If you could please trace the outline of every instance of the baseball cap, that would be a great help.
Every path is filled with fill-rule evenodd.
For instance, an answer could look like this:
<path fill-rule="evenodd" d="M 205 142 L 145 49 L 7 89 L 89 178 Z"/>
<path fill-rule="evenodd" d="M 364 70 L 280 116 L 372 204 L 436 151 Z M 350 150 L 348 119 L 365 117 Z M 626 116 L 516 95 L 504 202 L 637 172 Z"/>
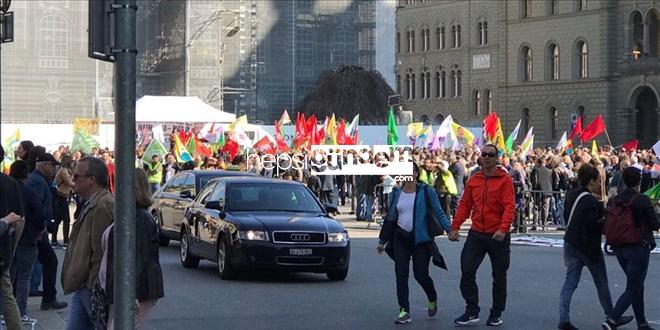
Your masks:
<path fill-rule="evenodd" d="M 36 162 L 50 162 L 54 165 L 60 165 L 60 163 L 54 158 L 52 154 L 48 153 L 44 153 L 39 155 L 36 157 Z"/>

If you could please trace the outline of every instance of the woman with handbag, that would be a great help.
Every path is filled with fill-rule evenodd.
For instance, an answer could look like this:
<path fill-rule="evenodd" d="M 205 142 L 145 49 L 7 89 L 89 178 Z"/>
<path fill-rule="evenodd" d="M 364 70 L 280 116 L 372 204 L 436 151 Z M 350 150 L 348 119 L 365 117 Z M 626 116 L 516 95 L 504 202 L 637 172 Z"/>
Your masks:
<path fill-rule="evenodd" d="M 396 324 L 411 323 L 408 282 L 410 261 L 412 256 L 414 278 L 424 290 L 428 299 L 428 316 L 434 316 L 437 312 L 437 293 L 429 273 L 429 266 L 431 259 L 441 258 L 434 242 L 434 237 L 441 234 L 443 229 L 447 231 L 451 230 L 450 222 L 440 206 L 437 194 L 433 188 L 417 181 L 420 171 L 417 165 L 413 163 L 413 173 L 412 180 L 406 181 L 402 187 L 394 189 L 391 195 L 389 207 L 379 237 L 379 243 L 377 250 L 380 255 L 385 251 L 394 259 L 398 302 L 400 307 L 400 312 L 395 321 Z"/>
<path fill-rule="evenodd" d="M 151 186 L 148 181 L 147 175 L 143 169 L 136 169 L 135 176 L 136 202 L 136 278 L 135 329 L 139 328 L 156 305 L 158 299 L 164 297 L 163 279 L 161 267 L 159 261 L 159 249 L 158 226 L 147 209 L 152 204 L 151 195 Z M 97 329 L 114 329 L 113 295 L 113 243 L 114 225 L 110 225 L 104 233 L 102 241 L 103 257 L 98 278 L 92 290 L 92 311 L 97 322 Z"/>

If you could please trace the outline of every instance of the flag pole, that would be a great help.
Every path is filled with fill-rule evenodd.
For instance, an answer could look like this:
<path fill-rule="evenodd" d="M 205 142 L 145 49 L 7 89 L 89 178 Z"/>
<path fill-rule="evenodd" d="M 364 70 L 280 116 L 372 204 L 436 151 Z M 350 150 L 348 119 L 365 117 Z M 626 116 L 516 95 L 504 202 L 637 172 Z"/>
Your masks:
<path fill-rule="evenodd" d="M 605 127 L 605 133 L 608 140 L 610 146 L 612 147 L 613 145 L 608 133 L 607 129 Z"/>

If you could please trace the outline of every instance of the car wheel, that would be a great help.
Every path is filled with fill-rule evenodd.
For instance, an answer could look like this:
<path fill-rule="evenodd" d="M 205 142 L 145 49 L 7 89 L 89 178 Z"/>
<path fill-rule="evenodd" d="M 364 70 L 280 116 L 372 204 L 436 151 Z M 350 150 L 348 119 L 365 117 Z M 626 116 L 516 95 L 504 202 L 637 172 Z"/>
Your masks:
<path fill-rule="evenodd" d="M 196 268 L 199 264 L 200 259 L 194 256 L 190 252 L 190 239 L 187 232 L 184 228 L 181 233 L 180 248 L 180 260 L 183 267 L 188 268 Z"/>
<path fill-rule="evenodd" d="M 218 269 L 220 277 L 224 280 L 229 280 L 234 278 L 236 273 L 231 263 L 231 249 L 229 244 L 227 240 L 223 237 L 218 245 L 217 257 L 217 261 Z"/>
<path fill-rule="evenodd" d="M 344 281 L 346 278 L 348 274 L 348 267 L 346 268 L 327 272 L 327 276 L 329 280 L 334 281 Z"/>
<path fill-rule="evenodd" d="M 161 228 L 161 221 L 159 216 L 157 212 L 153 212 L 152 216 L 158 227 L 159 233 L 159 245 L 162 247 L 166 247 L 169 245 L 170 239 L 166 237 L 162 234 Z"/>

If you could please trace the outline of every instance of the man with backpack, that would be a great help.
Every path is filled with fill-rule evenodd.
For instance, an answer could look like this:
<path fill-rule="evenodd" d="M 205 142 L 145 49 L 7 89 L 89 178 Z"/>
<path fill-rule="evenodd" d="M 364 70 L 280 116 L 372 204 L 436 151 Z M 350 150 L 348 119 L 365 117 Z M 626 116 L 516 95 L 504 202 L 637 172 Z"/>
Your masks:
<path fill-rule="evenodd" d="M 593 278 L 597 290 L 600 303 L 606 316 L 612 317 L 613 304 L 609 289 L 605 261 L 601 247 L 602 220 L 604 215 L 603 206 L 594 195 L 600 190 L 600 173 L 594 166 L 584 165 L 578 170 L 578 187 L 567 194 L 564 216 L 567 220 L 567 227 L 564 239 L 564 260 L 566 268 L 566 275 L 560 296 L 560 321 L 558 329 L 563 330 L 574 330 L 578 329 L 570 321 L 570 305 L 573 294 L 579 282 L 583 268 L 587 267 Z M 622 321 L 620 317 L 616 319 L 620 325 L 632 321 L 632 317 L 627 317 Z"/>
<path fill-rule="evenodd" d="M 653 205 L 649 197 L 639 193 L 640 184 L 642 179 L 642 172 L 634 167 L 627 167 L 623 172 L 622 176 L 626 189 L 608 203 L 606 223 L 604 232 L 606 237 L 607 244 L 613 248 L 619 262 L 627 278 L 626 288 L 624 292 L 619 298 L 612 312 L 602 325 L 603 330 L 617 329 L 616 321 L 632 305 L 639 330 L 652 330 L 645 317 L 644 304 L 644 284 L 647 274 L 650 257 L 650 251 L 656 247 L 653 231 L 660 229 Z"/>

